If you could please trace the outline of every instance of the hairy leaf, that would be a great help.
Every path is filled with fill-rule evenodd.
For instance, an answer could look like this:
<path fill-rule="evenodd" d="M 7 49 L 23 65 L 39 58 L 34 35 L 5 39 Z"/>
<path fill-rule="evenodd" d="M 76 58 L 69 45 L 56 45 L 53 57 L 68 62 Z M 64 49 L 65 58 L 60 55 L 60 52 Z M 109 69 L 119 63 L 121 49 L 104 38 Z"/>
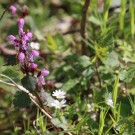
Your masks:
<path fill-rule="evenodd" d="M 35 90 L 36 86 L 36 78 L 33 77 L 29 75 L 26 75 L 26 76 L 22 78 L 21 82 L 23 86 L 24 87 L 30 91 L 31 92 L 33 92 Z"/>
<path fill-rule="evenodd" d="M 26 107 L 30 105 L 30 101 L 31 101 L 29 97 L 26 93 L 18 91 L 17 91 L 13 100 L 13 103 L 15 107 L 21 108 Z"/>

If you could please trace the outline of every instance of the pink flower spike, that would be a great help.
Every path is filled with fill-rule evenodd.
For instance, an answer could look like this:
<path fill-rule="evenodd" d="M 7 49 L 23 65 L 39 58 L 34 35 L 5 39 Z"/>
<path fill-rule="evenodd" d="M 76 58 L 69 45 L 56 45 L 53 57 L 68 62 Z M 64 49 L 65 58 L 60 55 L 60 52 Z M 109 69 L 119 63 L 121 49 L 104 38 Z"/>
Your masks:
<path fill-rule="evenodd" d="M 32 34 L 33 33 L 29 32 L 27 33 L 27 37 L 32 38 Z"/>
<path fill-rule="evenodd" d="M 9 35 L 8 38 L 8 40 L 13 41 L 16 39 L 13 35 Z"/>
<path fill-rule="evenodd" d="M 18 21 L 18 26 L 20 28 L 18 29 L 23 28 L 24 24 L 24 19 L 22 18 Z"/>
<path fill-rule="evenodd" d="M 31 70 L 32 69 L 37 68 L 37 64 L 33 63 L 30 65 Z"/>
<path fill-rule="evenodd" d="M 9 7 L 9 11 L 10 9 L 12 13 L 12 15 L 16 14 L 16 7 L 12 5 Z"/>
<path fill-rule="evenodd" d="M 39 56 L 39 52 L 35 50 L 33 50 L 29 53 L 34 56 Z"/>
<path fill-rule="evenodd" d="M 49 73 L 49 71 L 45 69 L 44 68 L 41 72 L 41 73 L 43 76 L 47 76 Z"/>
<path fill-rule="evenodd" d="M 25 54 L 21 52 L 18 54 L 18 59 L 20 60 L 24 60 L 25 56 Z"/>

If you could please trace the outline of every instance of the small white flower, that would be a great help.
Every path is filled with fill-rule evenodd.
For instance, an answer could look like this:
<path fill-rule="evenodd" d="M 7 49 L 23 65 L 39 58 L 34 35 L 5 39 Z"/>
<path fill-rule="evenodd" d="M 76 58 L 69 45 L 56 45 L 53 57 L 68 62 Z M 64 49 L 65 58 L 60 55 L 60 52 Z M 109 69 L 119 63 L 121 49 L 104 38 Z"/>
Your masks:
<path fill-rule="evenodd" d="M 62 101 L 55 100 L 51 103 L 51 107 L 52 106 L 59 109 L 66 106 L 65 102 L 66 104 L 66 100 L 63 99 Z"/>
<path fill-rule="evenodd" d="M 40 48 L 40 47 L 39 43 L 35 42 L 31 42 L 30 45 L 32 48 L 32 49 L 39 50 Z"/>
<path fill-rule="evenodd" d="M 106 104 L 113 108 L 114 108 L 112 97 L 112 93 L 109 93 L 106 100 Z"/>
<path fill-rule="evenodd" d="M 65 92 L 59 89 L 60 90 L 55 90 L 52 95 L 53 96 L 57 98 L 58 99 L 64 99 L 65 97 L 66 92 L 65 94 Z"/>
<path fill-rule="evenodd" d="M 94 122 L 95 120 L 96 122 L 97 116 L 94 112 L 91 116 L 91 120 L 92 118 Z"/>
<path fill-rule="evenodd" d="M 94 108 L 92 104 L 87 104 L 88 113 L 89 112 L 90 112 L 94 110 Z"/>

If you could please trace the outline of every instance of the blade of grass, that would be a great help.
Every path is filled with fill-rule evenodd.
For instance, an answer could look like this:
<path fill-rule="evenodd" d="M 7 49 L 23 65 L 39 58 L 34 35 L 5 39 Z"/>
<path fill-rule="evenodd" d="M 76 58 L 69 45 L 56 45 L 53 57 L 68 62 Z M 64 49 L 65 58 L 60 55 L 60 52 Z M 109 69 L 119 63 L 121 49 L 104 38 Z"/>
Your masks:
<path fill-rule="evenodd" d="M 103 15 L 104 27 L 106 31 L 106 24 L 108 19 L 109 9 L 111 5 L 111 2 L 113 1 L 109 0 L 105 0 L 104 3 L 105 1 L 104 6 L 104 10 Z"/>
<path fill-rule="evenodd" d="M 135 114 L 135 105 L 130 95 L 128 97 L 132 110 L 132 112 L 131 110 L 132 114 Z"/>
<path fill-rule="evenodd" d="M 135 17 L 134 14 L 135 10 L 135 6 L 134 2 L 135 4 L 134 0 L 130 0 L 130 6 L 129 4 L 130 8 L 129 6 L 130 15 L 131 19 L 130 17 L 131 22 L 130 20 L 131 30 L 131 35 L 133 39 L 134 36 L 134 31 L 135 33 L 134 28 L 134 21 Z"/>
<path fill-rule="evenodd" d="M 113 87 L 112 96 L 114 107 L 113 109 L 112 107 L 112 112 L 115 118 L 117 117 L 115 117 L 116 113 L 116 105 L 118 93 L 118 89 L 119 79 L 119 74 L 116 79 Z"/>
<path fill-rule="evenodd" d="M 100 116 L 99 127 L 98 135 L 102 135 L 104 124 L 104 113 L 103 108 L 100 112 Z"/>
<path fill-rule="evenodd" d="M 123 32 L 124 30 L 124 17 L 126 12 L 126 8 L 127 0 L 121 0 L 120 12 L 119 17 L 119 26 L 121 31 Z"/>

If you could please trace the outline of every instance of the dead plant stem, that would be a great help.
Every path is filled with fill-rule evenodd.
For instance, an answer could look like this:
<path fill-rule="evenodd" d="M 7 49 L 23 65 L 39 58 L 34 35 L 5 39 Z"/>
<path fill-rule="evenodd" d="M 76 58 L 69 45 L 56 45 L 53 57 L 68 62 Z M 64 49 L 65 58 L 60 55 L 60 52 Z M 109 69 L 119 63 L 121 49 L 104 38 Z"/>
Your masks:
<path fill-rule="evenodd" d="M 87 18 L 88 8 L 90 4 L 90 0 L 85 0 L 85 2 L 83 8 L 82 15 L 81 24 L 80 28 L 81 26 L 80 31 L 81 37 L 82 39 L 81 43 L 82 49 L 82 54 L 85 55 L 86 55 L 87 51 L 87 49 L 86 42 L 83 41 L 87 39 L 86 36 L 86 24 Z"/>

